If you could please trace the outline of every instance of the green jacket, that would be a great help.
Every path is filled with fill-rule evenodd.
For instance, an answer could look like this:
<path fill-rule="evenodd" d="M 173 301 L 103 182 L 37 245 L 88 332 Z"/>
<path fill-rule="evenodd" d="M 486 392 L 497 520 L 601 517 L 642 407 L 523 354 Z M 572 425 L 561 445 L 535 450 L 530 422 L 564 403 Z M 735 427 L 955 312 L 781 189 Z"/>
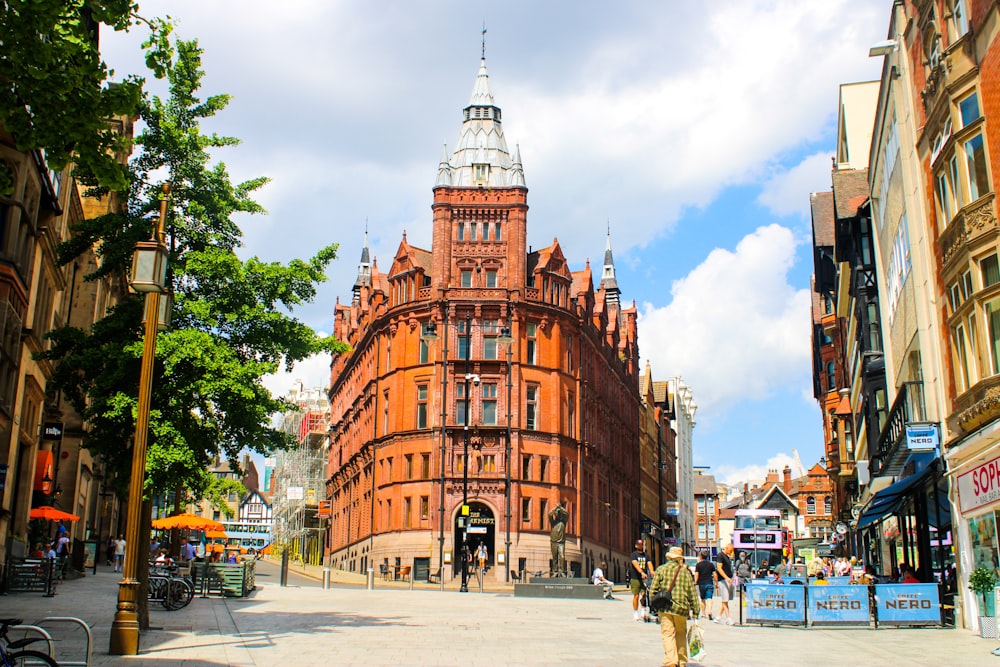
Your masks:
<path fill-rule="evenodd" d="M 690 614 L 697 615 L 700 609 L 700 605 L 693 576 L 683 560 L 669 560 L 656 569 L 650 589 L 650 595 L 669 588 L 679 567 L 682 571 L 678 575 L 671 591 L 673 604 L 669 612 L 686 617 Z"/>

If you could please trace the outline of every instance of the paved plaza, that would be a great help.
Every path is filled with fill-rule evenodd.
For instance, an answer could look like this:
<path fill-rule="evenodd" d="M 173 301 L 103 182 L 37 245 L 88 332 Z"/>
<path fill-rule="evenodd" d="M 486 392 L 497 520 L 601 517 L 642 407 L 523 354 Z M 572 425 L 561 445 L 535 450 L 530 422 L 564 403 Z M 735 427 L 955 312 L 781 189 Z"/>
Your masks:
<path fill-rule="evenodd" d="M 422 584 L 377 581 L 375 590 L 368 591 L 361 576 L 334 571 L 330 590 L 319 586 L 319 569 L 292 567 L 287 587 L 280 587 L 278 566 L 261 561 L 255 591 L 248 599 L 195 598 L 187 608 L 169 613 L 155 603 L 150 614 L 152 629 L 142 634 L 139 657 L 108 656 L 107 651 L 119 576 L 108 568 L 61 584 L 55 597 L 21 593 L 0 597 L 0 616 L 21 616 L 29 623 L 47 616 L 77 616 L 90 624 L 94 637 L 93 666 L 150 665 L 155 667 L 200 666 L 459 665 L 469 667 L 500 665 L 659 665 L 663 661 L 658 625 L 634 622 L 627 591 L 616 590 L 616 601 L 515 598 L 508 587 L 459 594 L 456 582 L 442 590 Z M 703 622 L 707 651 L 704 666 L 805 665 L 998 665 L 1000 660 L 989 653 L 999 642 L 982 639 L 963 629 L 850 629 L 729 627 Z M 82 646 L 64 627 L 52 632 L 60 640 L 56 657 L 66 661 L 83 660 Z"/>

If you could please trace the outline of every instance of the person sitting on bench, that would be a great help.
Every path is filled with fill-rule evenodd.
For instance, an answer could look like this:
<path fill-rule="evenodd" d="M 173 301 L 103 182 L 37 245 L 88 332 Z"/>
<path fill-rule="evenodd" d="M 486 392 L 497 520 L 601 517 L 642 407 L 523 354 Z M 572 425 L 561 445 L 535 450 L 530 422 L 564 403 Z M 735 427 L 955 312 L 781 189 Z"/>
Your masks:
<path fill-rule="evenodd" d="M 605 578 L 604 569 L 607 567 L 606 562 L 602 561 L 599 566 L 595 567 L 592 576 L 592 581 L 595 586 L 604 586 L 604 599 L 613 599 L 612 594 L 614 583 Z"/>

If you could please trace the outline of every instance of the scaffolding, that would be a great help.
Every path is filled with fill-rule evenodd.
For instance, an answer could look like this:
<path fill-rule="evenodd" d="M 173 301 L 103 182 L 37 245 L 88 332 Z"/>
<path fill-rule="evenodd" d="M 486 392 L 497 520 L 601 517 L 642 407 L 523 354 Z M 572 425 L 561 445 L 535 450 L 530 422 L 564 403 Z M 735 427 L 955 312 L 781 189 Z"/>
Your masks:
<path fill-rule="evenodd" d="M 319 388 L 306 389 L 300 380 L 286 398 L 298 406 L 298 410 L 288 412 L 281 415 L 281 430 L 295 437 L 298 444 L 293 448 L 275 453 L 275 466 L 272 474 L 273 552 L 281 553 L 287 550 L 290 558 L 308 564 L 318 565 L 322 563 L 325 544 L 325 521 L 318 516 L 319 503 L 326 498 L 325 486 L 329 437 L 329 425 L 330 409 L 326 390 Z"/>

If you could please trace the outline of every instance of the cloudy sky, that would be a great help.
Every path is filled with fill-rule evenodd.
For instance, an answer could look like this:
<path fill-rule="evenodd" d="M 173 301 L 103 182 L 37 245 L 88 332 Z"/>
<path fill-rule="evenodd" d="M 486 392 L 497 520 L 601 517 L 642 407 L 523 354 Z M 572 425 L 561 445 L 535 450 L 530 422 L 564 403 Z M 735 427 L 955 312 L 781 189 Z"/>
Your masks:
<path fill-rule="evenodd" d="M 478 68 L 485 21 L 487 66 L 509 146 L 519 144 L 529 193 L 528 239 L 536 249 L 558 239 L 574 270 L 601 263 L 609 223 L 622 300 L 635 301 L 641 315 L 639 340 L 643 367 L 648 359 L 655 381 L 679 375 L 692 387 L 696 403 L 695 464 L 710 466 L 722 480 L 736 481 L 785 464 L 796 449 L 806 469 L 822 454 L 820 414 L 811 394 L 808 288 L 811 266 L 808 194 L 829 189 L 840 84 L 879 78 L 882 59 L 868 57 L 869 46 L 886 38 L 891 0 L 716 0 L 710 3 L 557 1 L 500 3 L 295 0 L 282 4 L 226 0 L 143 0 L 141 15 L 173 17 L 179 37 L 197 38 L 204 49 L 204 94 L 233 94 L 232 104 L 204 129 L 238 137 L 243 143 L 218 154 L 237 181 L 264 175 L 273 180 L 258 196 L 269 215 L 244 218 L 245 254 L 273 261 L 309 256 L 319 246 L 339 242 L 341 252 L 316 300 L 298 314 L 317 330 L 331 331 L 334 302 L 349 300 L 367 224 L 372 252 L 385 271 L 405 231 L 411 244 L 430 249 L 432 189 L 443 144 L 453 148 Z M 141 29 L 128 34 L 102 33 L 102 50 L 118 74 L 142 72 Z M 271 388 L 284 393 L 299 376 L 310 386 L 326 385 L 328 361 L 320 359 L 274 379 Z"/>

